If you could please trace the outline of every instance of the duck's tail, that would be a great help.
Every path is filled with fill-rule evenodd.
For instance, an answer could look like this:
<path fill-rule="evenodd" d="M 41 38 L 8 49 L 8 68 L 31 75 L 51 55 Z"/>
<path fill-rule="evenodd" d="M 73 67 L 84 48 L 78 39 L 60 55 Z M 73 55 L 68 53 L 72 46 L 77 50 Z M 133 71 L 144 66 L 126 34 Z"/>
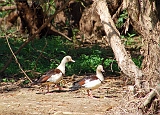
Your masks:
<path fill-rule="evenodd" d="M 75 91 L 80 89 L 81 88 L 83 87 L 77 82 L 74 82 L 70 88 L 71 91 Z"/>
<path fill-rule="evenodd" d="M 40 84 L 36 81 L 34 81 L 30 84 L 33 85 L 38 85 Z"/>
<path fill-rule="evenodd" d="M 41 84 L 38 80 L 37 78 L 36 80 L 35 80 L 30 84 L 33 85 L 40 85 Z"/>

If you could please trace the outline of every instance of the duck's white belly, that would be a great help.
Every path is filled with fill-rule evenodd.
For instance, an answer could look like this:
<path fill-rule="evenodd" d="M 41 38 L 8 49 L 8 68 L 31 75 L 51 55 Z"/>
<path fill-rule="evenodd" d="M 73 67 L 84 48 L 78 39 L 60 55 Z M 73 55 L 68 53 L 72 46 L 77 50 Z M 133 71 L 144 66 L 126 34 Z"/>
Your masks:
<path fill-rule="evenodd" d="M 101 84 L 101 81 L 98 79 L 96 80 L 91 81 L 87 80 L 83 86 L 87 89 L 94 89 L 98 88 Z"/>
<path fill-rule="evenodd" d="M 62 78 L 62 73 L 60 73 L 58 74 L 52 75 L 47 81 L 55 83 L 61 82 L 60 81 Z"/>

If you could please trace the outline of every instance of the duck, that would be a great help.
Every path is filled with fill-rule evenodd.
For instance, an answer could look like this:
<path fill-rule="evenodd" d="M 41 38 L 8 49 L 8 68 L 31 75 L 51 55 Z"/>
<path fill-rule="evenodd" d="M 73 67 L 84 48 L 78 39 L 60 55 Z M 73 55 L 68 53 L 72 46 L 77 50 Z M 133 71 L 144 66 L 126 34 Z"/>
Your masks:
<path fill-rule="evenodd" d="M 49 88 L 50 84 L 56 84 L 58 87 L 60 91 L 61 89 L 61 88 L 58 84 L 62 79 L 65 74 L 65 66 L 67 62 L 75 62 L 72 58 L 71 56 L 65 56 L 61 61 L 61 62 L 58 66 L 58 67 L 47 72 L 45 72 L 45 74 L 40 77 L 34 84 L 48 85 L 47 86 L 47 93 L 49 93 Z"/>
<path fill-rule="evenodd" d="M 83 88 L 87 90 L 87 93 L 89 97 L 93 98 L 92 91 L 93 90 L 99 88 L 104 80 L 104 77 L 102 72 L 105 72 L 102 65 L 98 65 L 96 71 L 96 75 L 92 75 L 86 76 L 75 82 L 74 82 L 70 88 L 71 91 L 73 91 L 77 90 L 81 88 Z"/>

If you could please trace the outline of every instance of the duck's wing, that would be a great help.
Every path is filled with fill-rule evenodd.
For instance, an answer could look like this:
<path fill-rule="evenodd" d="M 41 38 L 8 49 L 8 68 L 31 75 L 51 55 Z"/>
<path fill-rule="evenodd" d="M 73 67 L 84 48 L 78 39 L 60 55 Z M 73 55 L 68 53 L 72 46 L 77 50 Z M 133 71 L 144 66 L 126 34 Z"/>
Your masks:
<path fill-rule="evenodd" d="M 57 69 L 53 69 L 47 72 L 39 78 L 40 79 L 35 82 L 40 83 L 44 83 L 48 81 L 49 78 L 50 80 L 50 77 L 53 77 L 59 74 L 61 74 L 62 76 L 62 74 L 61 70 Z"/>
<path fill-rule="evenodd" d="M 97 75 L 89 75 L 91 76 L 86 76 L 83 78 L 73 83 L 71 88 L 69 88 L 73 91 L 77 90 L 83 87 L 84 87 L 85 84 L 94 80 L 95 80 L 99 79 L 95 76 Z"/>
<path fill-rule="evenodd" d="M 46 73 L 46 76 L 50 76 L 55 75 L 61 73 L 62 73 L 60 69 L 53 69 L 49 71 Z"/>
<path fill-rule="evenodd" d="M 49 76 L 43 75 L 35 82 L 40 83 L 44 83 L 51 77 Z"/>

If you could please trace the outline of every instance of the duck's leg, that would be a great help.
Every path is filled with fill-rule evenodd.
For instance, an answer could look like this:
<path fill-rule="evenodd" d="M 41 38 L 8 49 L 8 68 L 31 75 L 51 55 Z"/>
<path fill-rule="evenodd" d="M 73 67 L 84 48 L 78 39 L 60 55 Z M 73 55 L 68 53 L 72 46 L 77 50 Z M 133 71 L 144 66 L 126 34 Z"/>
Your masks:
<path fill-rule="evenodd" d="M 47 84 L 47 93 L 49 93 L 49 84 Z"/>
<path fill-rule="evenodd" d="M 39 92 L 43 94 L 43 86 L 40 87 L 41 92 Z"/>
<path fill-rule="evenodd" d="M 87 90 L 88 96 L 92 98 L 93 98 L 92 91 L 91 90 Z"/>
<path fill-rule="evenodd" d="M 46 89 L 46 86 L 45 85 L 41 85 L 40 90 L 42 90 L 38 93 L 41 94 L 46 94 L 46 92 L 44 90 L 44 86 Z"/>
<path fill-rule="evenodd" d="M 60 83 L 58 83 L 57 86 L 59 89 L 59 90 L 63 90 L 63 88 L 62 88 Z"/>

